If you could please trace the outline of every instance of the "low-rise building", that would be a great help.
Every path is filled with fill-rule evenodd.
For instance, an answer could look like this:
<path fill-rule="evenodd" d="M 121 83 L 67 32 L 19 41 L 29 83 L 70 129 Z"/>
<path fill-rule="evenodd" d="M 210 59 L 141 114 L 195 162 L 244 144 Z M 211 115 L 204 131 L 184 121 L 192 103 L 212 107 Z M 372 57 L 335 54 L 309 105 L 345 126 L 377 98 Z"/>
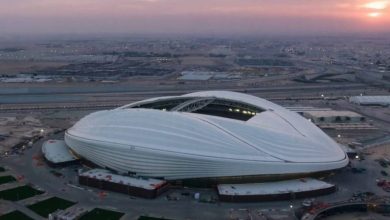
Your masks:
<path fill-rule="evenodd" d="M 349 100 L 352 104 L 353 103 L 360 105 L 365 105 L 384 106 L 390 106 L 390 96 L 352 96 L 354 97 L 350 97 Z"/>
<path fill-rule="evenodd" d="M 41 149 L 45 159 L 48 163 L 49 165 L 54 166 L 59 166 L 71 164 L 76 163 L 78 160 L 71 152 L 69 148 L 66 145 L 64 140 L 49 140 L 45 142 L 44 142 Z"/>
<path fill-rule="evenodd" d="M 158 196 L 169 189 L 169 185 L 166 181 L 158 179 L 146 178 L 141 178 L 126 176 L 115 174 L 107 170 L 101 169 L 93 169 L 88 171 L 79 173 L 79 184 L 85 185 L 111 191 L 123 193 L 133 196 L 141 197 L 146 198 L 154 198 Z"/>
<path fill-rule="evenodd" d="M 301 198 L 318 196 L 331 193 L 336 190 L 336 186 L 322 181 L 311 178 L 304 178 L 302 179 L 288 180 L 284 181 L 272 182 L 257 183 L 235 184 L 221 184 L 217 186 L 218 190 L 218 194 L 221 201 L 228 202 L 251 202 L 268 201 L 279 200 L 296 199 Z"/>
<path fill-rule="evenodd" d="M 303 112 L 303 116 L 311 120 L 313 123 L 318 124 L 339 123 L 361 123 L 366 121 L 365 117 L 355 112 L 349 111 L 336 111 L 332 110 L 318 111 L 312 111 L 308 110 L 310 111 L 305 111 Z"/>

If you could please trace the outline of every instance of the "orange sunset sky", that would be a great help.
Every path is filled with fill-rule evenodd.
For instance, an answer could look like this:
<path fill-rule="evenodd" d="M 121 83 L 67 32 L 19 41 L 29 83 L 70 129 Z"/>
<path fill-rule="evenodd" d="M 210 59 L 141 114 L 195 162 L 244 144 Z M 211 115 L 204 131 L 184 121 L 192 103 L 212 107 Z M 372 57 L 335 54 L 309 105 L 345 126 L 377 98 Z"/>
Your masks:
<path fill-rule="evenodd" d="M 231 0 L 0 0 L 0 32 L 7 33 L 100 33 L 175 33 L 242 34 L 277 33 L 284 34 L 313 33 L 326 34 L 332 33 L 379 32 L 390 32 L 390 0 L 380 0 L 376 1 L 364 0 Z"/>

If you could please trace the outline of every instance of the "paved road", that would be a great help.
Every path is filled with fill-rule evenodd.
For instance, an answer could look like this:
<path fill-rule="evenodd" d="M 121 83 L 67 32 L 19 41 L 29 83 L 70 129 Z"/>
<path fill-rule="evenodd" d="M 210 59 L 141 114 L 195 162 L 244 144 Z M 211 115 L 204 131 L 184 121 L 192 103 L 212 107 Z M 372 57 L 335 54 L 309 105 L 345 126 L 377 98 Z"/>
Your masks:
<path fill-rule="evenodd" d="M 322 213 L 328 210 L 334 209 L 335 208 L 339 208 L 341 207 L 354 205 L 358 206 L 367 205 L 367 203 L 365 202 L 344 202 L 346 203 L 336 204 L 330 204 L 332 205 L 328 207 L 323 209 L 316 210 L 316 213 L 312 214 L 314 215 L 309 216 L 306 218 L 302 218 L 302 220 L 314 220 Z"/>
<path fill-rule="evenodd" d="M 24 213 L 30 217 L 36 220 L 39 220 L 44 219 L 44 218 L 32 211 L 26 207 L 17 202 L 13 202 L 2 200 L 1 201 L 1 202 L 9 206 L 13 207 L 18 210 Z"/>
<path fill-rule="evenodd" d="M 154 93 L 169 94 L 186 93 L 194 91 L 209 89 L 219 89 L 238 90 L 259 91 L 278 91 L 282 90 L 287 91 L 305 89 L 313 89 L 317 90 L 322 89 L 335 89 L 358 88 L 367 88 L 367 85 L 358 83 L 343 83 L 321 84 L 299 84 L 295 85 L 273 86 L 263 87 L 255 86 L 251 87 L 245 86 L 238 86 L 237 83 L 227 83 L 223 82 L 207 83 L 200 84 L 184 84 L 160 85 L 140 85 L 128 83 L 129 84 L 98 84 L 94 83 L 82 84 L 71 84 L 68 86 L 61 86 L 61 84 L 47 85 L 39 84 L 39 86 L 33 85 L 23 84 L 23 88 L 19 85 L 8 85 L 0 88 L 0 95 L 33 95 L 56 94 L 82 94 L 105 93 L 133 93 L 134 95 L 141 94 Z"/>

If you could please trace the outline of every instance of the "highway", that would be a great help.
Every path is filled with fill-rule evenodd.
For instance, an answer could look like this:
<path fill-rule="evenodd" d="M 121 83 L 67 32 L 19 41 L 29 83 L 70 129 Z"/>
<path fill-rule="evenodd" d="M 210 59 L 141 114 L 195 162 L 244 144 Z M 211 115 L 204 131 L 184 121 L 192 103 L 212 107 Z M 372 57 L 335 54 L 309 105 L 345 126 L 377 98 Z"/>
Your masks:
<path fill-rule="evenodd" d="M 125 87 L 120 85 L 116 86 L 113 85 L 109 87 L 105 86 L 89 87 L 82 88 L 81 86 L 68 88 L 41 87 L 37 88 L 25 88 L 17 89 L 13 87 L 0 88 L 0 104 L 33 103 L 58 102 L 82 102 L 91 99 L 98 99 L 104 97 L 150 97 L 161 96 L 178 95 L 203 90 L 228 90 L 241 92 L 245 92 L 253 94 L 258 93 L 266 95 L 271 94 L 275 95 L 280 94 L 297 95 L 301 93 L 335 93 L 339 91 L 345 92 L 346 90 L 355 91 L 365 91 L 368 87 L 363 84 L 334 84 L 330 85 L 324 84 L 306 84 L 304 85 L 269 87 L 249 87 L 229 86 L 219 85 L 197 86 L 185 86 L 181 85 L 176 88 L 144 87 L 141 89 L 137 87 Z"/>

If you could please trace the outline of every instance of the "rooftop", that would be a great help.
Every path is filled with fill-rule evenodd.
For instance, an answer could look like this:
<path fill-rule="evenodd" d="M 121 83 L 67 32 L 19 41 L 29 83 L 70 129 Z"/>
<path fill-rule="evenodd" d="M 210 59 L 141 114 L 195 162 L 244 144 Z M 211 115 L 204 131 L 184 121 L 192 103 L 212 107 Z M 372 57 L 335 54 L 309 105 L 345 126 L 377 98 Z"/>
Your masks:
<path fill-rule="evenodd" d="M 328 111 L 333 109 L 330 108 L 321 108 L 309 106 L 283 106 L 287 109 L 291 111 L 297 112 L 312 111 Z"/>
<path fill-rule="evenodd" d="M 49 140 L 45 142 L 44 142 L 42 146 L 42 152 L 47 160 L 53 163 L 60 163 L 73 161 L 77 159 L 70 152 L 68 148 L 63 140 Z"/>
<path fill-rule="evenodd" d="M 166 183 L 166 181 L 157 179 L 147 178 L 139 178 L 126 176 L 115 174 L 107 170 L 101 169 L 94 169 L 87 171 L 80 174 L 78 175 L 80 176 L 92 178 L 99 180 L 101 180 L 113 183 L 117 183 L 145 189 L 149 190 L 153 190 L 158 188 L 164 184 Z"/>
<path fill-rule="evenodd" d="M 184 71 L 180 74 L 183 75 L 178 78 L 181 80 L 208 80 L 213 76 L 213 72 L 203 71 Z"/>
<path fill-rule="evenodd" d="M 371 105 L 369 104 L 378 105 L 390 105 L 390 96 L 352 96 L 354 97 L 350 97 L 349 101 L 353 103 L 364 104 Z"/>
<path fill-rule="evenodd" d="M 318 111 L 314 111 L 308 110 L 310 111 L 303 111 L 304 113 L 314 117 L 338 117 L 336 116 L 345 117 L 362 117 L 361 115 L 355 112 L 349 111 L 338 111 L 332 110 Z"/>
<path fill-rule="evenodd" d="M 221 184 L 217 186 L 220 195 L 260 195 L 279 194 L 288 193 L 295 192 L 293 193 L 323 189 L 332 187 L 335 185 L 321 181 L 311 178 L 305 178 L 301 179 L 273 182 L 258 183 L 236 184 Z"/>

